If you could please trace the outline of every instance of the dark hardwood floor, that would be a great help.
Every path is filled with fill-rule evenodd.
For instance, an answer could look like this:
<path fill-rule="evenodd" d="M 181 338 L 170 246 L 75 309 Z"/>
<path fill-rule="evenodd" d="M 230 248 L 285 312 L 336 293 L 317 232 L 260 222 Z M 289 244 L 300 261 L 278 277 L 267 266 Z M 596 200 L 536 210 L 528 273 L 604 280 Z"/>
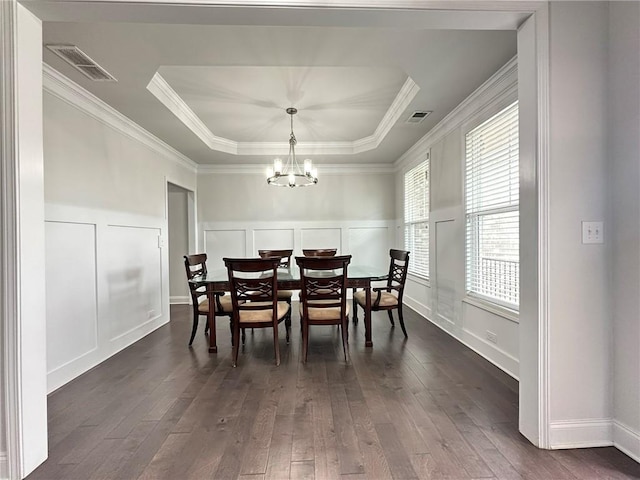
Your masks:
<path fill-rule="evenodd" d="M 49 396 L 49 459 L 27 479 L 245 479 L 458 479 L 619 479 L 640 478 L 640 465 L 613 448 L 554 451 L 538 450 L 517 432 L 518 386 L 514 380 L 410 310 L 405 315 L 409 338 L 406 342 L 399 327 L 392 329 L 384 312 L 373 316 L 373 349 L 364 349 L 364 323 L 350 327 L 351 365 L 344 362 L 339 331 L 335 326 L 311 328 L 309 360 L 306 366 L 300 362 L 301 345 L 298 318 L 294 312 L 291 344 L 287 346 L 280 331 L 282 364 L 274 366 L 271 329 L 249 333 L 237 368 L 232 368 L 230 337 L 227 319 L 218 320 L 218 354 L 209 354 L 202 324 L 192 349 L 187 348 L 191 324 L 189 306 L 172 306 L 171 322 Z"/>

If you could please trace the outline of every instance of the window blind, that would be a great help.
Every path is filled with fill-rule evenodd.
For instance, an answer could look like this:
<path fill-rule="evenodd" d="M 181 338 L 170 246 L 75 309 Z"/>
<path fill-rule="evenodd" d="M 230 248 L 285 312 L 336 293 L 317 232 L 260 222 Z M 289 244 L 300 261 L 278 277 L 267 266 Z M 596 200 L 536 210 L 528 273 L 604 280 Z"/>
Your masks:
<path fill-rule="evenodd" d="M 409 273 L 425 278 L 429 278 L 429 155 L 427 159 L 419 165 L 406 172 L 404 178 L 404 227 L 405 249 L 411 252 L 411 261 L 409 265 Z"/>
<path fill-rule="evenodd" d="M 519 303 L 519 148 L 518 125 L 518 103 L 516 102 L 466 134 L 465 204 L 466 224 L 466 289 L 468 293 L 517 310 Z"/>

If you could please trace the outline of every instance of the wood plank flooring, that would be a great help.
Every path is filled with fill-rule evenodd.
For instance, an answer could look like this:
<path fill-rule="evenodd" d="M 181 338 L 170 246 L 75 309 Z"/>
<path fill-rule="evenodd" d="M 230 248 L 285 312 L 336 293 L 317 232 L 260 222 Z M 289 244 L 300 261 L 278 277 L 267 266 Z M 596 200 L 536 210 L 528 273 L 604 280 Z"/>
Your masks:
<path fill-rule="evenodd" d="M 49 396 L 49 459 L 29 476 L 28 480 L 231 479 L 255 480 L 270 479 L 360 480 L 381 479 L 640 479 L 640 465 L 613 448 L 554 451 L 538 450 L 518 433 L 518 383 L 409 309 L 405 314 L 409 339 L 405 341 L 400 328 L 391 328 L 385 313 L 373 314 L 373 349 L 364 349 L 364 323 L 350 327 L 351 364 L 345 364 L 337 327 L 311 327 L 309 363 L 301 364 L 299 321 L 294 313 L 291 343 L 287 345 L 281 332 L 281 366 L 274 365 L 271 329 L 250 331 L 237 368 L 231 368 L 229 327 L 224 318 L 218 321 L 218 354 L 209 354 L 202 325 L 191 350 L 187 346 L 190 330 L 190 306 L 171 306 L 171 322 Z"/>

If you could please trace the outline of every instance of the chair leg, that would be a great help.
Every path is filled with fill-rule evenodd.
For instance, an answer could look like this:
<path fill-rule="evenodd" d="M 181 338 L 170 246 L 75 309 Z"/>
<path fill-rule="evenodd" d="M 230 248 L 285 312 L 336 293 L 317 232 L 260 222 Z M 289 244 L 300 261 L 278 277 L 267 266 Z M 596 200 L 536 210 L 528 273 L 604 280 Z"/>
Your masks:
<path fill-rule="evenodd" d="M 353 290 L 352 307 L 353 305 L 353 323 L 356 324 L 358 323 L 357 310 L 357 302 L 355 296 L 357 290 L 355 287 Z"/>
<path fill-rule="evenodd" d="M 347 362 L 347 355 L 348 333 L 348 326 L 349 322 L 347 317 L 342 323 L 341 327 L 342 333 L 342 339 L 345 362 Z"/>
<path fill-rule="evenodd" d="M 390 322 L 392 326 L 396 326 L 395 325 L 393 318 L 392 312 L 391 310 L 387 310 L 388 315 L 389 319 Z"/>
<path fill-rule="evenodd" d="M 234 325 L 233 332 L 233 343 L 232 362 L 232 366 L 235 367 L 237 366 L 238 355 L 239 351 L 239 330 L 240 330 L 239 326 Z"/>
<path fill-rule="evenodd" d="M 242 332 L 242 345 L 245 345 L 246 337 L 245 329 L 243 327 Z M 253 328 L 252 331 L 253 333 Z"/>
<path fill-rule="evenodd" d="M 292 303 L 288 302 L 289 306 L 289 310 L 285 318 L 286 338 L 286 343 L 289 344 L 290 342 L 291 319 L 291 312 L 292 312 L 291 308 L 291 304 Z"/>
<path fill-rule="evenodd" d="M 192 331 L 191 336 L 189 342 L 189 346 L 191 346 L 195 337 L 197 330 L 199 319 L 199 315 L 197 311 L 194 312 Z"/>
<path fill-rule="evenodd" d="M 231 343 L 233 347 L 234 345 L 234 330 L 233 319 L 231 316 L 229 324 L 231 336 Z"/>
<path fill-rule="evenodd" d="M 303 345 L 302 346 L 303 350 L 302 353 L 302 357 L 303 363 L 305 363 L 306 365 L 307 359 L 308 349 L 309 325 L 303 319 L 302 322 L 302 329 L 301 327 L 302 335 L 302 341 Z"/>
<path fill-rule="evenodd" d="M 278 324 L 276 323 L 273 328 L 274 344 L 275 356 L 276 362 L 276 366 L 280 366 L 280 354 L 279 347 L 278 328 Z"/>
<path fill-rule="evenodd" d="M 398 307 L 398 315 L 401 327 L 404 334 L 405 338 L 408 338 L 407 332 L 405 326 L 403 319 L 402 305 L 400 304 Z M 390 313 L 392 312 L 390 311 L 389 311 Z"/>

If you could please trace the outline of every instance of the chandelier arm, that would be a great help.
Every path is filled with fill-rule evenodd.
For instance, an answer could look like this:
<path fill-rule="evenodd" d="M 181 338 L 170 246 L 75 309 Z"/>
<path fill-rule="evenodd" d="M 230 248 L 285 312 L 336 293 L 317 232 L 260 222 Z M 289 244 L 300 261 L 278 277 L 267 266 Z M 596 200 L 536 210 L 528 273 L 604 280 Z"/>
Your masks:
<path fill-rule="evenodd" d="M 268 174 L 267 183 L 270 185 L 288 187 L 297 187 L 315 185 L 318 181 L 316 170 L 311 168 L 311 161 L 305 160 L 305 169 L 303 170 L 298 163 L 295 152 L 295 145 L 298 143 L 293 130 L 293 115 L 297 113 L 297 109 L 293 107 L 286 108 L 286 113 L 290 115 L 290 123 L 291 129 L 289 143 L 289 153 L 285 165 L 279 171 L 275 166 L 275 160 L 273 169 L 268 169 Z M 281 163 L 278 158 L 277 161 Z"/>

